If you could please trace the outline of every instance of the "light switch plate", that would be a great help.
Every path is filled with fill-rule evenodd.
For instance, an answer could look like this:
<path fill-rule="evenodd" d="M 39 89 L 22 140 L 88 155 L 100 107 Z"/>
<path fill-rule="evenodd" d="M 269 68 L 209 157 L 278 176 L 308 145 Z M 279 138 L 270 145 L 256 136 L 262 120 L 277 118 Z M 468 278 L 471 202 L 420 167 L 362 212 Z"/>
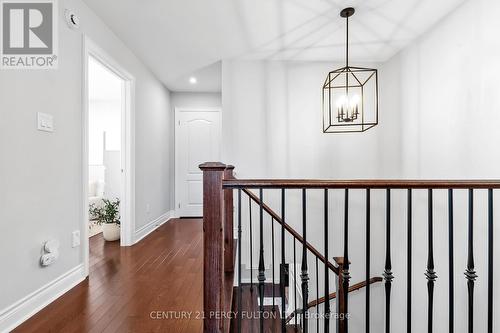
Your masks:
<path fill-rule="evenodd" d="M 41 131 L 52 132 L 54 131 L 53 116 L 49 114 L 38 112 L 37 115 L 37 124 L 38 124 L 37 128 Z"/>

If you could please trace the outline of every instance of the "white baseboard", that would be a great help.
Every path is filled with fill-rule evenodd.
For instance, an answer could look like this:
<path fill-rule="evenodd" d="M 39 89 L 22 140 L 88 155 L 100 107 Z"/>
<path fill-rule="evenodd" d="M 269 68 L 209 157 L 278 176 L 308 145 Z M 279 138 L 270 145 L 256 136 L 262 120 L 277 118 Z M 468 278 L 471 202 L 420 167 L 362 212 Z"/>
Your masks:
<path fill-rule="evenodd" d="M 137 230 L 135 231 L 134 240 L 134 244 L 140 241 L 144 238 L 163 224 L 174 217 L 175 216 L 175 212 L 176 211 L 172 210 L 163 214 L 154 220 L 148 223 Z"/>
<path fill-rule="evenodd" d="M 9 332 L 65 293 L 85 279 L 84 265 L 81 264 L 67 272 L 10 306 L 0 311 L 0 333 Z"/>

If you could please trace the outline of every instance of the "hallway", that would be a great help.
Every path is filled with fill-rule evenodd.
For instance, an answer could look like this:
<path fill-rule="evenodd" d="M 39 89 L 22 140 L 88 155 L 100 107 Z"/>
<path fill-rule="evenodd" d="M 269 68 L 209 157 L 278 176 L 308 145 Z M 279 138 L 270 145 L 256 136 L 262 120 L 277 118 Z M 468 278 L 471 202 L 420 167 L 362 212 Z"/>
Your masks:
<path fill-rule="evenodd" d="M 131 247 L 120 247 L 118 242 L 105 242 L 100 234 L 90 239 L 90 277 L 65 294 L 17 328 L 14 332 L 202 332 L 202 321 L 196 319 L 196 313 L 202 310 L 202 270 L 203 266 L 202 237 L 202 226 L 201 219 L 174 219 L 159 228 L 137 244 Z M 186 313 L 193 312 L 184 319 L 178 318 L 180 311 Z M 176 311 L 175 316 L 169 311 Z"/>

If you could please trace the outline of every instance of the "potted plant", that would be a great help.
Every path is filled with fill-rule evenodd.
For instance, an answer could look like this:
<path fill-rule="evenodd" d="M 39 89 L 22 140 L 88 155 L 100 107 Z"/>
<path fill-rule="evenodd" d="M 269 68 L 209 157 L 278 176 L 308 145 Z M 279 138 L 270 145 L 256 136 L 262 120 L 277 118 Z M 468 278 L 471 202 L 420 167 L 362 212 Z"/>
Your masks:
<path fill-rule="evenodd" d="M 98 224 L 102 225 L 103 229 L 103 236 L 106 241 L 115 241 L 120 239 L 120 216 L 119 209 L 120 201 L 117 197 L 117 199 L 113 201 L 106 199 L 102 199 L 104 205 L 98 207 L 92 203 L 89 207 L 89 215 L 96 218 Z"/>

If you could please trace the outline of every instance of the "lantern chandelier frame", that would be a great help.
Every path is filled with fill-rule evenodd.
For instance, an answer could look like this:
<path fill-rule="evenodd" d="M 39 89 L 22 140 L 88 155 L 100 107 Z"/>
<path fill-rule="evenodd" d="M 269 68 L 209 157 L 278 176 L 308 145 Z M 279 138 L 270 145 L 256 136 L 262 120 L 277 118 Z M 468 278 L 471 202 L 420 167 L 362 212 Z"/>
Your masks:
<path fill-rule="evenodd" d="M 355 12 L 354 8 L 350 7 L 344 9 L 340 12 L 340 16 L 346 19 L 346 36 L 345 67 L 340 68 L 329 72 L 323 86 L 323 96 L 322 100 L 323 108 L 323 133 L 330 133 L 363 132 L 378 124 L 378 84 L 377 69 L 349 66 L 349 19 Z"/>

